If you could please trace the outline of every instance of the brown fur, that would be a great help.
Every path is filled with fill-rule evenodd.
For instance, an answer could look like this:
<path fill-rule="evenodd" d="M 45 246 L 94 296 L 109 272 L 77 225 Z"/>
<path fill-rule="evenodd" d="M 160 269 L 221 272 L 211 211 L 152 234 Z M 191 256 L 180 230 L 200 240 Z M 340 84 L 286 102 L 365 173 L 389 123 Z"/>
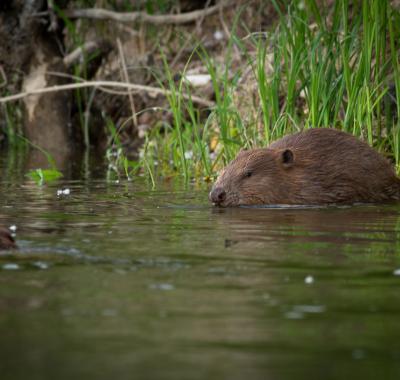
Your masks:
<path fill-rule="evenodd" d="M 5 227 L 0 227 L 0 250 L 3 250 L 16 248 L 16 245 L 14 239 L 11 235 L 8 229 L 4 228 Z"/>
<path fill-rule="evenodd" d="M 243 151 L 222 171 L 210 193 L 210 201 L 224 207 L 229 206 L 267 204 L 332 204 L 373 203 L 400 200 L 400 179 L 396 176 L 392 165 L 382 156 L 366 144 L 353 136 L 334 129 L 323 128 L 321 129 L 311 129 L 292 135 L 287 136 L 273 143 L 269 147 Z"/>

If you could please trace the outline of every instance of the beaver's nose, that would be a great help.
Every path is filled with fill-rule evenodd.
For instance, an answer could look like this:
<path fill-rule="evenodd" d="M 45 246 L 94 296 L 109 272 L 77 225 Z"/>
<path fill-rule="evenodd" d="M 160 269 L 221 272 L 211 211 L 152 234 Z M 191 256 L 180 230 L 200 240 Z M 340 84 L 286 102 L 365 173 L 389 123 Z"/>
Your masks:
<path fill-rule="evenodd" d="M 213 188 L 209 195 L 209 198 L 213 203 L 218 204 L 223 203 L 226 198 L 226 193 L 224 189 L 220 187 Z"/>

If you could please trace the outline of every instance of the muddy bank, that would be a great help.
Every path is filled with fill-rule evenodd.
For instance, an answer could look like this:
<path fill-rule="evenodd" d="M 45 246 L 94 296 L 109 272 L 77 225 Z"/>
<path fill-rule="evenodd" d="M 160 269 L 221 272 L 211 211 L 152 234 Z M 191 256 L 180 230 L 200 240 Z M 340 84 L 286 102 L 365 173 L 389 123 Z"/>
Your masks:
<path fill-rule="evenodd" d="M 262 31 L 271 24 L 276 16 L 271 6 L 262 1 L 255 1 L 243 8 L 244 1 L 227 2 L 196 2 L 182 1 L 172 5 L 167 2 L 149 8 L 144 2 L 130 7 L 118 2 L 115 7 L 106 3 L 103 10 L 98 8 L 84 8 L 76 1 L 57 2 L 57 8 L 44 0 L 22 1 L 14 0 L 0 7 L 0 61 L 4 82 L 1 91 L 2 95 L 33 91 L 41 88 L 85 81 L 116 81 L 148 86 L 146 91 L 132 91 L 128 94 L 125 89 L 104 89 L 96 86 L 70 91 L 60 91 L 29 96 L 0 109 L 0 118 L 4 141 L 7 137 L 7 120 L 12 119 L 18 129 L 34 144 L 52 154 L 60 165 L 86 146 L 102 154 L 115 144 L 115 132 L 126 155 L 133 159 L 137 158 L 138 148 L 142 145 L 144 134 L 155 126 L 172 123 L 172 115 L 165 97 L 160 89 L 167 84 L 164 58 L 174 79 L 178 81 L 183 70 L 193 77 L 192 91 L 200 100 L 194 102 L 202 117 L 207 117 L 207 105 L 214 100 L 214 91 L 209 78 L 203 83 L 196 83 L 196 78 L 207 73 L 200 56 L 192 55 L 195 46 L 203 46 L 214 59 L 222 61 L 235 23 L 237 36 L 245 36 L 249 30 Z M 236 48 L 234 54 L 237 67 L 244 58 Z M 236 19 L 240 13 L 240 24 Z"/>

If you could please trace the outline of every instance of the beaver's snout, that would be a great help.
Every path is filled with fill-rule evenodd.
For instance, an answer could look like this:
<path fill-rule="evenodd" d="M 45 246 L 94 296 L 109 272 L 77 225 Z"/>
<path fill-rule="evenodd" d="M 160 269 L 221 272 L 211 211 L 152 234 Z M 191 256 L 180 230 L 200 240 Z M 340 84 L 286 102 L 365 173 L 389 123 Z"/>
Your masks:
<path fill-rule="evenodd" d="M 210 201 L 217 205 L 218 205 L 222 204 L 225 200 L 226 198 L 226 194 L 225 190 L 221 187 L 216 187 L 212 189 L 209 195 L 209 197 Z"/>

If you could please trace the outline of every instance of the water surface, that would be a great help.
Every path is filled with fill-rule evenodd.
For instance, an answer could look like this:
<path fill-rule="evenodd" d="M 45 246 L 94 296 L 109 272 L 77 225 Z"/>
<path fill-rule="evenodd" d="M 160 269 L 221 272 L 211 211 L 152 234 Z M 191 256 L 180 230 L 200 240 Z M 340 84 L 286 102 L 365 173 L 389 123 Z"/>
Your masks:
<path fill-rule="evenodd" d="M 40 187 L 20 176 L 19 180 L 2 180 L 0 224 L 17 228 L 18 251 L 0 253 L 0 369 L 1 379 L 273 379 L 400 379 L 400 207 L 396 205 L 309 209 L 214 209 L 207 202 L 207 189 L 162 182 L 155 191 L 142 179 L 115 182 L 102 179 L 62 181 Z M 70 189 L 70 194 L 56 194 L 62 189 Z"/>

